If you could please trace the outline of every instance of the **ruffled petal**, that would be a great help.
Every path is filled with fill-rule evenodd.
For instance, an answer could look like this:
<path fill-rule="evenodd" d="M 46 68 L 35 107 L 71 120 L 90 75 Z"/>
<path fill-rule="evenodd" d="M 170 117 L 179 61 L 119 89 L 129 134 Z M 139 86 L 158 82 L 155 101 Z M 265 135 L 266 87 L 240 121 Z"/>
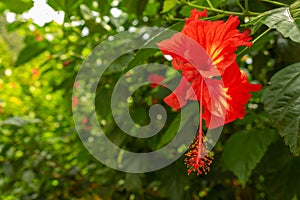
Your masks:
<path fill-rule="evenodd" d="M 204 99 L 205 105 L 205 110 L 202 118 L 206 121 L 206 126 L 211 129 L 216 128 L 223 125 L 231 122 L 237 119 L 241 119 L 245 116 L 246 112 L 245 104 L 248 102 L 251 97 L 250 92 L 256 92 L 261 89 L 261 85 L 257 84 L 250 84 L 244 71 L 240 71 L 236 63 L 226 69 L 226 70 L 222 77 L 223 84 L 219 81 L 214 84 L 209 95 L 205 95 L 206 98 Z"/>
<path fill-rule="evenodd" d="M 176 89 L 168 96 L 164 98 L 164 102 L 171 107 L 176 110 L 181 108 L 186 105 L 187 102 L 186 93 L 189 90 L 190 86 L 189 82 L 187 80 L 183 79 L 182 79 Z"/>

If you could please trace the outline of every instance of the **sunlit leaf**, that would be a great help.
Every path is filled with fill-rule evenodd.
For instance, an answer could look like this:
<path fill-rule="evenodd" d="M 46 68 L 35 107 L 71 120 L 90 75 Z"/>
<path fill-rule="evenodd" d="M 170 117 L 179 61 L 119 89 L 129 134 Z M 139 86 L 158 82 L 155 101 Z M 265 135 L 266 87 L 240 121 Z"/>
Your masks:
<path fill-rule="evenodd" d="M 165 0 L 163 6 L 162 14 L 163 13 L 167 12 L 176 6 L 177 2 L 177 0 Z"/>
<path fill-rule="evenodd" d="M 48 45 L 48 43 L 46 42 L 33 42 L 24 47 L 19 54 L 17 60 L 15 64 L 15 66 L 18 66 L 24 64 L 34 58 L 39 55 L 47 49 Z"/>
<path fill-rule="evenodd" d="M 149 1 L 143 13 L 144 15 L 148 16 L 152 16 L 157 15 L 160 5 L 160 2 L 155 2 L 155 1 L 153 2 Z"/>
<path fill-rule="evenodd" d="M 267 11 L 261 14 L 248 24 L 251 25 L 255 25 L 264 24 L 268 26 L 270 28 L 275 29 L 281 33 L 284 37 L 288 37 L 292 40 L 296 42 L 300 43 L 300 0 L 298 0 L 288 7 L 283 7 Z"/>
<path fill-rule="evenodd" d="M 65 18 L 68 19 L 71 15 L 72 11 L 78 8 L 78 6 L 84 1 L 82 0 L 48 0 L 47 3 L 48 4 L 55 10 L 59 11 L 63 11 L 65 12 L 67 17 Z"/>
<path fill-rule="evenodd" d="M 272 77 L 270 81 L 270 85 L 266 89 L 263 96 L 264 107 L 266 112 L 268 113 L 273 124 L 279 131 L 279 134 L 284 137 L 286 144 L 290 146 L 291 153 L 298 154 L 300 153 L 300 63 L 296 63 L 285 68 L 277 73 Z"/>
<path fill-rule="evenodd" d="M 1 3 L 4 4 L 5 7 L 12 12 L 19 14 L 20 14 L 30 9 L 33 5 L 33 1 L 29 0 L 20 0 L 16 1 L 6 0 L 2 0 Z"/>

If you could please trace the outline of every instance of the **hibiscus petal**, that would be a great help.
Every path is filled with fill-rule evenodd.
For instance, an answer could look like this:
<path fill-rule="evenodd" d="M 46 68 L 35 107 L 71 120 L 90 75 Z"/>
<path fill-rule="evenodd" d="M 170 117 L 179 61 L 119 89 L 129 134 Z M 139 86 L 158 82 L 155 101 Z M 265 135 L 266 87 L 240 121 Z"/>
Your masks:
<path fill-rule="evenodd" d="M 171 107 L 176 110 L 181 108 L 186 105 L 187 102 L 186 93 L 189 90 L 190 86 L 189 82 L 185 79 L 181 79 L 181 80 L 179 84 L 175 90 L 168 96 L 164 98 L 164 102 Z"/>
<path fill-rule="evenodd" d="M 182 66 L 180 65 L 179 60 L 184 63 L 188 63 L 193 66 L 195 71 L 197 71 L 204 77 L 209 77 L 216 76 L 220 75 L 219 71 L 214 67 L 211 58 L 207 53 L 203 47 L 191 38 L 181 33 L 178 33 L 173 35 L 170 39 L 167 39 L 157 44 L 161 51 L 166 55 L 171 55 L 173 59 L 177 60 L 172 63 L 175 64 L 175 69 L 181 69 Z"/>

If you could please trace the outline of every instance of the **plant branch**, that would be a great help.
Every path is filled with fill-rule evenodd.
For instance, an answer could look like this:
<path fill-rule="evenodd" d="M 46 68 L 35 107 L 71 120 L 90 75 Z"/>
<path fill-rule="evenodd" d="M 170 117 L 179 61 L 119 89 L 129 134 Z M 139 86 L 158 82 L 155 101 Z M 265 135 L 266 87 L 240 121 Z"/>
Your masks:
<path fill-rule="evenodd" d="M 211 11 L 228 15 L 245 16 L 245 15 L 250 16 L 256 16 L 260 14 L 260 13 L 251 12 L 249 11 L 246 13 L 235 12 L 222 10 L 215 8 L 208 7 L 195 4 L 188 2 L 183 2 L 186 4 L 192 7 L 203 9 L 205 9 Z"/>
<path fill-rule="evenodd" d="M 170 17 L 169 15 L 167 19 L 171 21 L 185 21 L 185 19 L 179 18 L 175 18 L 174 16 L 170 15 Z"/>
<path fill-rule="evenodd" d="M 222 14 L 219 14 L 214 16 L 201 18 L 201 20 L 216 20 L 224 17 L 226 15 Z M 180 18 L 176 18 L 172 16 L 170 16 L 169 15 L 168 20 L 173 21 L 179 21 L 183 22 L 187 20 Z"/>
<path fill-rule="evenodd" d="M 253 44 L 263 37 L 265 35 L 272 29 L 270 28 L 267 29 L 267 30 L 262 33 L 256 38 L 253 40 L 252 44 Z M 237 55 L 237 57 L 241 55 L 243 53 L 249 48 L 247 47 L 244 48 L 244 49 L 240 51 Z"/>
<path fill-rule="evenodd" d="M 239 0 L 236 0 L 236 1 L 238 5 L 242 10 L 244 12 L 245 9 L 242 5 Z"/>
<path fill-rule="evenodd" d="M 206 0 L 208 4 L 210 7 L 211 8 L 215 9 L 214 8 L 214 7 L 210 0 Z"/>
<path fill-rule="evenodd" d="M 264 2 L 265 2 L 279 6 L 289 7 L 288 6 L 290 5 L 279 2 L 270 0 L 260 0 Z"/>
<path fill-rule="evenodd" d="M 245 0 L 245 8 L 244 12 L 246 15 L 249 11 L 249 4 L 248 0 Z"/>

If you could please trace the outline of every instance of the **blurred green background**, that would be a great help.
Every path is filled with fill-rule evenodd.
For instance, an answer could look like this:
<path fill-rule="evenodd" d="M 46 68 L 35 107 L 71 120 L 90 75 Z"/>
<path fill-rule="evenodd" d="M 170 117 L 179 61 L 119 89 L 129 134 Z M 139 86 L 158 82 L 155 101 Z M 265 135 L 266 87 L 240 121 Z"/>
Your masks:
<path fill-rule="evenodd" d="M 146 26 L 171 27 L 180 32 L 184 19 L 193 7 L 184 1 L 160 0 L 48 0 L 49 8 L 40 0 L 33 1 L 29 0 L 1 0 L 0 5 L 0 162 L 0 199 L 6 200 L 21 199 L 27 200 L 36 199 L 131 199 L 195 199 L 300 199 L 300 160 L 295 150 L 291 154 L 290 149 L 279 135 L 263 108 L 262 95 L 271 77 L 281 69 L 289 65 L 300 61 L 300 45 L 296 42 L 284 37 L 280 32 L 272 30 L 263 35 L 252 47 L 238 56 L 237 61 L 240 67 L 247 71 L 251 81 L 261 83 L 264 88 L 261 92 L 255 93 L 247 106 L 247 114 L 243 120 L 238 120 L 225 126 L 220 139 L 214 149 L 215 158 L 209 174 L 198 176 L 194 174 L 188 175 L 183 161 L 184 156 L 169 166 L 158 171 L 141 174 L 132 174 L 116 171 L 105 166 L 92 157 L 87 151 L 78 137 L 72 117 L 72 91 L 77 71 L 84 60 L 97 45 L 111 36 L 125 30 L 137 31 Z M 134 139 L 124 134 L 114 123 L 110 109 L 110 96 L 114 85 L 122 73 L 123 68 L 129 63 L 133 66 L 143 63 L 157 62 L 171 66 L 159 51 L 148 51 L 144 50 L 134 57 L 134 52 L 125 55 L 116 61 L 117 68 L 107 73 L 102 78 L 97 90 L 96 105 L 98 118 L 104 127 L 105 132 L 113 142 L 123 148 L 138 152 L 147 152 L 158 148 L 169 142 L 176 132 L 178 125 L 176 119 L 180 114 L 167 107 L 163 102 L 163 98 L 171 92 L 162 87 L 152 89 L 148 86 L 144 86 L 133 94 L 133 101 L 129 104 L 132 117 L 138 124 L 144 125 L 148 123 L 147 111 L 152 104 L 157 102 L 164 105 L 168 113 L 167 123 L 159 135 L 148 140 Z M 258 13 L 281 7 L 292 2 L 280 0 L 278 4 L 258 0 L 244 1 L 224 0 L 220 1 L 212 0 L 213 7 L 223 10 L 242 12 L 241 5 L 248 4 L 250 10 Z M 255 24 L 251 27 L 254 40 L 268 28 L 264 25 Z M 226 20 L 229 16 L 210 9 L 208 16 Z M 240 18 L 242 25 L 251 18 L 248 14 L 244 13 Z M 208 1 L 196 0 L 195 5 L 209 7 Z M 86 118 L 82 121 L 88 130 L 90 124 Z M 300 133 L 296 132 L 294 136 L 300 138 Z M 297 20 L 294 26 L 300 27 Z M 50 18 L 56 16 L 55 22 Z M 73 107 L 76 101 L 73 96 Z"/>

